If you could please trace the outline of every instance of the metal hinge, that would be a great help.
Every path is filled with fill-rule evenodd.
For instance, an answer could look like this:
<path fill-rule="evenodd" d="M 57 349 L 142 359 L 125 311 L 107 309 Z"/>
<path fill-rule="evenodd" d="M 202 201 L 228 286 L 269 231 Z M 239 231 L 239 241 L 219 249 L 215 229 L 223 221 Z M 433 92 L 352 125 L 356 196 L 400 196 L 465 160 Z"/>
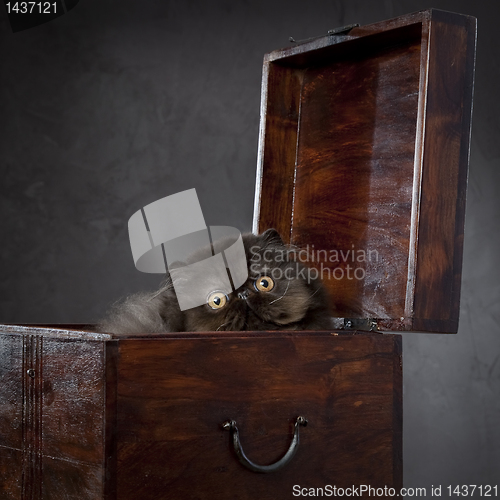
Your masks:
<path fill-rule="evenodd" d="M 359 27 L 359 23 L 354 23 L 356 24 L 351 24 L 341 27 L 330 30 L 326 34 L 330 36 L 335 36 L 344 35 L 355 27 Z M 324 37 L 325 35 L 314 37 L 306 39 L 296 41 L 293 37 L 289 37 L 289 41 L 296 44 L 300 44 L 308 42 Z"/>
<path fill-rule="evenodd" d="M 377 319 L 371 318 L 356 318 L 352 319 L 348 318 L 344 318 L 343 329 L 348 330 L 373 331 L 374 332 L 378 331 L 378 326 Z"/>

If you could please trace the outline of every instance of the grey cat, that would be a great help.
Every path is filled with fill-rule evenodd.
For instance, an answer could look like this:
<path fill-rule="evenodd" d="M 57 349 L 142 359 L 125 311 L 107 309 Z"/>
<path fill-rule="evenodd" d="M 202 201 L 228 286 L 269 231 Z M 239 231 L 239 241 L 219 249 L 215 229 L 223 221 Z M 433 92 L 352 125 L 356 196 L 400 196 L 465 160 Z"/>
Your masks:
<path fill-rule="evenodd" d="M 210 293 L 205 304 L 184 311 L 180 310 L 172 282 L 168 275 L 161 287 L 156 292 L 135 294 L 114 305 L 104 320 L 99 323 L 97 331 L 120 334 L 197 331 L 288 330 L 326 330 L 331 328 L 330 302 L 327 292 L 319 279 L 311 277 L 307 267 L 294 258 L 295 252 L 284 244 L 276 230 L 270 229 L 259 235 L 245 234 L 242 238 L 248 265 L 248 278 L 242 286 L 228 295 L 218 291 Z M 210 280 L 212 276 L 206 275 L 196 279 Z M 197 261 L 195 257 L 186 260 L 186 264 Z"/>

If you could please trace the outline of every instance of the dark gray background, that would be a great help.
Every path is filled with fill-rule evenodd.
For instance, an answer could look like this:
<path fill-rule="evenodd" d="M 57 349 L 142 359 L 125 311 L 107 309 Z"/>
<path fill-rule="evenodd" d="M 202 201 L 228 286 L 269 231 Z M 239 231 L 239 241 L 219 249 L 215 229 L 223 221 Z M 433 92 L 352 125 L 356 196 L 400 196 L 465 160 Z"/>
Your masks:
<path fill-rule="evenodd" d="M 289 35 L 299 39 L 324 34 L 328 29 L 354 22 L 366 24 L 433 6 L 478 17 L 478 50 L 464 259 L 461 325 L 457 336 L 409 334 L 404 336 L 404 473 L 406 486 L 500 483 L 500 282 L 498 185 L 500 180 L 499 21 L 500 1 L 436 0 L 430 5 L 422 0 L 323 0 L 181 1 L 81 0 L 77 7 L 61 18 L 27 31 L 12 34 L 2 7 L 0 29 L 0 118 L 1 122 L 0 221 L 0 322 L 92 322 L 102 315 L 109 303 L 125 293 L 155 286 L 159 278 L 138 273 L 132 263 L 126 226 L 131 214 L 146 203 L 195 186 L 208 224 L 235 226 L 242 230 L 251 230 L 258 133 L 262 54 L 287 45 Z"/>

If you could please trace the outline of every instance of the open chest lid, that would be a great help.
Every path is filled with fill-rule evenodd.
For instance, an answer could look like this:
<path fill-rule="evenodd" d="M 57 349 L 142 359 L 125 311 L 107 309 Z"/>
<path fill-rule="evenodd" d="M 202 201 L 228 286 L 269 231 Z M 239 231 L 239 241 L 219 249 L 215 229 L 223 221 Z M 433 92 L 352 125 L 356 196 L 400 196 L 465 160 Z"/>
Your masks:
<path fill-rule="evenodd" d="M 468 167 L 476 33 L 476 18 L 432 9 L 336 34 L 332 34 L 267 54 L 264 59 L 259 149 L 253 231 L 259 233 L 270 227 L 276 228 L 286 242 L 306 250 L 301 259 L 318 270 L 330 293 L 338 327 L 381 330 L 456 333 L 458 326 L 466 188 Z"/>

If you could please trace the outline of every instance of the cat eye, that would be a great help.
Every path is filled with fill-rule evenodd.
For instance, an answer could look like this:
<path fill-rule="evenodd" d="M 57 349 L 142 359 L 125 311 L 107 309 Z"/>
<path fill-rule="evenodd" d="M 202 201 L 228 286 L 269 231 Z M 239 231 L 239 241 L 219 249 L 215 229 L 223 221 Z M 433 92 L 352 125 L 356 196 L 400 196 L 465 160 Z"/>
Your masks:
<path fill-rule="evenodd" d="M 255 282 L 255 287 L 258 291 L 265 292 L 271 291 L 274 287 L 274 282 L 271 277 L 265 276 L 260 276 Z"/>
<path fill-rule="evenodd" d="M 207 304 L 213 309 L 220 309 L 224 307 L 226 305 L 227 301 L 227 297 L 223 292 L 217 291 L 212 293 L 208 296 L 207 300 Z"/>

